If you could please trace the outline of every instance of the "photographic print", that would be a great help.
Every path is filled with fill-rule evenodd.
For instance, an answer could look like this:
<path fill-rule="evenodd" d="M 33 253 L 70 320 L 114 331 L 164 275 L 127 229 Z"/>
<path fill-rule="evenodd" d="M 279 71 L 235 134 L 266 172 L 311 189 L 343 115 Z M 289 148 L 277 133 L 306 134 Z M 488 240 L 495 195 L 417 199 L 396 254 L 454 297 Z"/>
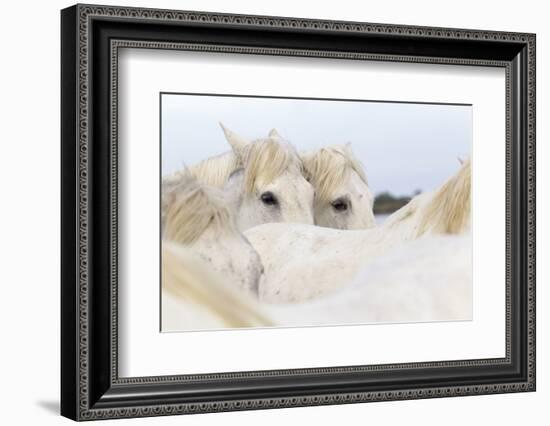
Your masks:
<path fill-rule="evenodd" d="M 152 416 L 535 391 L 536 385 L 536 280 L 535 119 L 536 35 L 527 33 L 123 7 L 78 4 L 61 11 L 61 414 L 75 420 Z"/>
<path fill-rule="evenodd" d="M 364 100 L 247 96 L 195 93 L 160 93 L 161 152 L 161 332 L 273 327 L 292 327 L 436 321 L 468 321 L 472 319 L 472 160 L 472 105 Z"/>

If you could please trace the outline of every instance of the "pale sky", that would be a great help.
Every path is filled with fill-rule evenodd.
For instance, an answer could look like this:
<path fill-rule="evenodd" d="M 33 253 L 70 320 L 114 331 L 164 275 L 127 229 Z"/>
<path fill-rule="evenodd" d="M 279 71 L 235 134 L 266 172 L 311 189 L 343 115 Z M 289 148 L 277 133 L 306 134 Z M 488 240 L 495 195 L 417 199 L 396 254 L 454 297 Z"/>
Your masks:
<path fill-rule="evenodd" d="M 162 94 L 162 174 L 166 175 L 186 165 L 192 165 L 211 156 L 230 150 L 219 124 L 220 120 L 231 130 L 251 140 L 267 136 L 270 129 L 276 128 L 283 137 L 296 146 L 299 151 L 319 148 L 326 145 L 350 142 L 354 153 L 364 166 L 370 186 L 375 194 L 388 191 L 395 195 L 410 195 L 417 189 L 424 191 L 436 188 L 459 168 L 458 157 L 465 158 L 471 154 L 472 134 L 472 106 L 461 105 L 422 104 L 285 99 Z"/>

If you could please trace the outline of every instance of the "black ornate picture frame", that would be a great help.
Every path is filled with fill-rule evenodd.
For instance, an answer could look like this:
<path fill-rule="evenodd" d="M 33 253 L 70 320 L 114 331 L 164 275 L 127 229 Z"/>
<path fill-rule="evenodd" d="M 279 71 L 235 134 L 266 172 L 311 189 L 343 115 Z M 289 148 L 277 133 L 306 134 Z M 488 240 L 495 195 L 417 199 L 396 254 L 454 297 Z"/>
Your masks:
<path fill-rule="evenodd" d="M 61 11 L 62 92 L 61 147 L 62 232 L 61 333 L 61 414 L 75 420 L 84 420 L 256 409 L 530 391 L 535 391 L 535 34 L 314 20 L 85 5 L 77 5 Z M 172 376 L 120 378 L 118 374 L 117 271 L 118 194 L 117 177 L 117 55 L 119 48 L 176 49 L 267 55 L 485 66 L 505 68 L 506 76 L 506 253 L 506 356 L 502 358 L 402 364 L 328 366 L 322 368 Z"/>

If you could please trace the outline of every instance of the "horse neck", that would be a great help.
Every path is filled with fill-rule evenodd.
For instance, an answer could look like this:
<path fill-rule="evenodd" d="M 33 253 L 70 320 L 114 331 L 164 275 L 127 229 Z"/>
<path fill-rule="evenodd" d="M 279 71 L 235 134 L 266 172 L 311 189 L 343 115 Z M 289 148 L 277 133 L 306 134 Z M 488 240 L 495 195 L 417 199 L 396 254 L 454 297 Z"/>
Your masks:
<path fill-rule="evenodd" d="M 208 253 L 208 251 L 216 252 L 228 248 L 230 249 L 241 236 L 233 229 L 226 229 L 215 226 L 210 226 L 205 229 L 197 240 L 189 245 L 196 251 Z M 222 254 L 214 254 L 215 257 Z M 231 255 L 231 253 L 227 253 L 224 255 Z"/>
<path fill-rule="evenodd" d="M 193 251 L 209 262 L 214 270 L 221 274 L 227 282 L 232 283 L 235 287 L 240 289 L 251 295 L 257 295 L 259 283 L 262 276 L 263 267 L 259 255 L 249 242 L 234 228 L 227 229 L 207 229 L 195 243 L 191 247 Z"/>
<path fill-rule="evenodd" d="M 416 196 L 405 205 L 390 215 L 380 227 L 384 230 L 389 239 L 394 239 L 407 240 L 415 238 L 419 220 L 419 212 L 424 204 L 432 197 L 432 194 L 427 192 Z"/>
<path fill-rule="evenodd" d="M 437 190 L 430 201 L 426 204 L 422 211 L 419 220 L 419 235 L 428 232 L 439 234 L 457 234 L 461 233 L 468 228 L 470 220 L 471 202 L 471 172 L 470 163 L 468 160 L 457 173 Z"/>
<path fill-rule="evenodd" d="M 385 222 L 383 226 L 391 237 L 399 236 L 405 239 L 413 239 L 418 238 L 425 234 L 459 234 L 468 229 L 471 203 L 470 165 L 468 161 L 462 168 L 435 191 L 421 194 L 415 197 L 406 205 L 391 215 Z"/>

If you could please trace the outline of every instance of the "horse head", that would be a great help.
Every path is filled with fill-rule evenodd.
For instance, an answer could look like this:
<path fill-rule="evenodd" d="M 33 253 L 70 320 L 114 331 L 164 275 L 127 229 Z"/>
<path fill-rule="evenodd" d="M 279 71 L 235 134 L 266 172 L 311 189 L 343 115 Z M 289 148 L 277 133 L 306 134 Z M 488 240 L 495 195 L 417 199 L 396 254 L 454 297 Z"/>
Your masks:
<path fill-rule="evenodd" d="M 314 212 L 316 225 L 340 229 L 364 229 L 376 226 L 373 211 L 373 195 L 369 188 L 366 176 L 361 165 L 352 152 L 350 144 L 328 146 L 316 151 L 303 153 L 301 156 L 303 161 L 306 178 L 311 182 L 315 190 Z"/>
<path fill-rule="evenodd" d="M 181 178 L 179 184 L 166 189 L 162 196 L 163 202 L 166 206 L 166 213 L 163 234 L 163 239 L 174 242 L 190 247 L 204 259 L 210 263 L 214 269 L 220 273 L 239 288 L 253 294 L 257 294 L 259 282 L 263 273 L 263 268 L 259 255 L 237 228 L 235 219 L 232 212 L 226 205 L 223 193 L 215 188 L 211 188 L 199 183 L 189 173 Z"/>
<path fill-rule="evenodd" d="M 253 141 L 248 141 L 221 125 L 226 137 L 238 161 L 239 167 L 231 173 L 224 188 L 230 204 L 236 212 L 238 228 L 243 231 L 259 224 L 274 222 L 285 222 L 313 224 L 313 188 L 305 179 L 302 172 L 302 162 L 294 147 L 272 132 L 267 138 Z"/>

